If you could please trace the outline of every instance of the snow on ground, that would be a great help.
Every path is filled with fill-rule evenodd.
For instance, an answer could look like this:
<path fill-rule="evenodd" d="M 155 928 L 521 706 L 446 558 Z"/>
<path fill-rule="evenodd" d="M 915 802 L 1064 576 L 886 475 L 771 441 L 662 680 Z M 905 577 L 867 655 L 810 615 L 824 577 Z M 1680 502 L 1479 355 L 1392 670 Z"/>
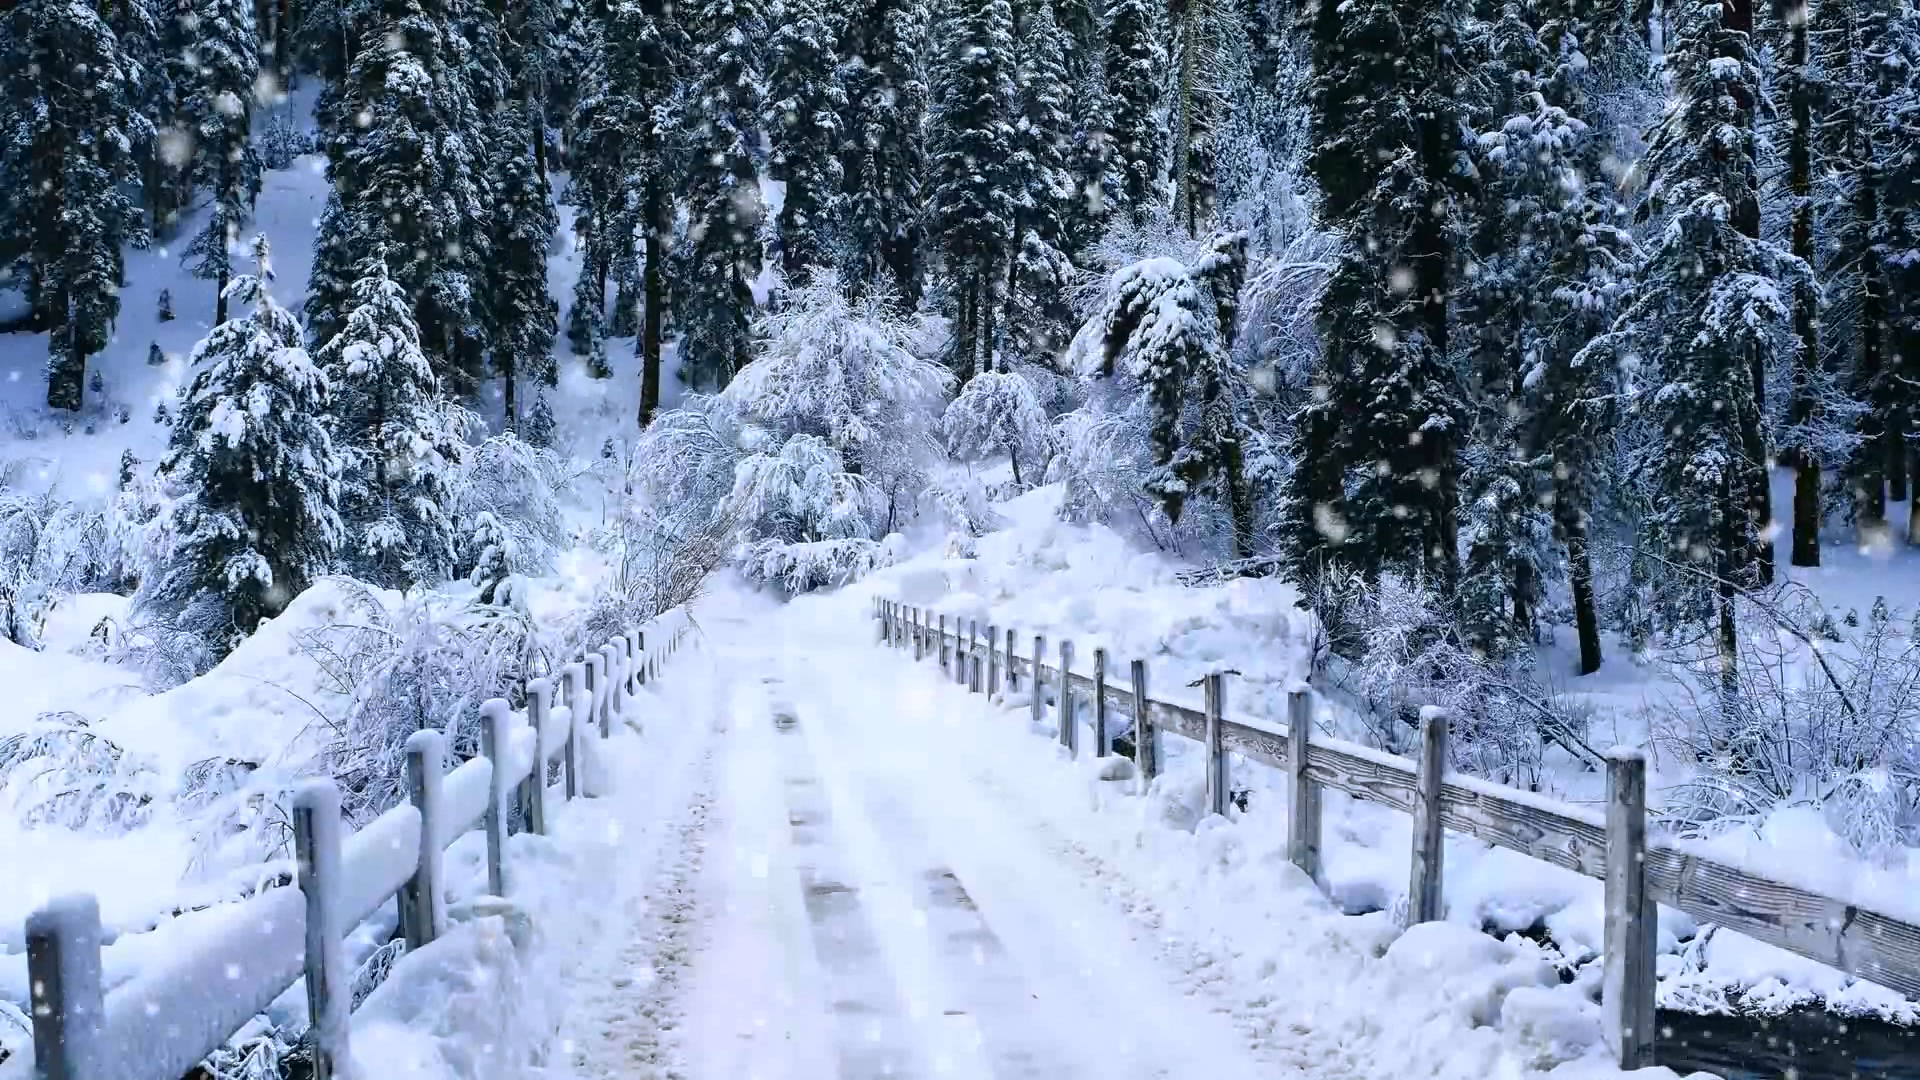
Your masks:
<path fill-rule="evenodd" d="M 1273 837 L 1235 821 L 1197 821 L 1197 770 L 1184 761 L 1145 799 L 1029 732 L 1024 712 L 944 684 L 932 667 L 875 645 L 865 587 L 774 608 L 758 597 L 724 587 L 697 609 L 714 673 L 713 795 L 697 854 L 656 875 L 653 899 L 631 933 L 576 988 L 572 1011 L 591 1017 L 601 1001 L 624 1000 L 611 1042 L 590 1053 L 587 1076 L 707 1079 L 913 1076 L 1184 1077 L 1452 1077 L 1607 1077 L 1592 985 L 1562 984 L 1549 953 L 1525 939 L 1496 940 L 1468 927 L 1438 923 L 1401 934 L 1385 913 L 1344 916 L 1286 862 Z"/>

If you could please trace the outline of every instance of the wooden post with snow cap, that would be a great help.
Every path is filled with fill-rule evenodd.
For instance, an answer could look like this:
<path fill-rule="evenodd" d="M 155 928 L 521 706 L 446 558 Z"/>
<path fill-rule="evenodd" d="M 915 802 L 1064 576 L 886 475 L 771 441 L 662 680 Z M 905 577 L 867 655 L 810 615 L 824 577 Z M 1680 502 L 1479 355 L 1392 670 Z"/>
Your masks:
<path fill-rule="evenodd" d="M 497 697 L 484 702 L 481 709 L 482 725 L 482 753 L 492 764 L 489 796 L 483 824 L 486 833 L 488 886 L 489 894 L 496 896 L 505 896 L 503 863 L 506 832 L 506 781 L 510 741 L 510 710 L 506 699 Z"/>
<path fill-rule="evenodd" d="M 963 621 L 956 615 L 954 627 L 954 658 L 952 674 L 954 683 L 964 688 L 968 682 L 968 667 L 969 663 L 966 646 L 962 638 Z"/>
<path fill-rule="evenodd" d="M 1146 795 L 1153 779 L 1161 772 L 1161 734 L 1148 715 L 1148 683 L 1146 662 L 1142 659 L 1134 659 L 1130 665 L 1130 678 L 1133 697 L 1133 735 L 1136 769 L 1139 775 L 1138 792 Z"/>
<path fill-rule="evenodd" d="M 577 758 L 576 734 L 581 721 L 581 711 L 587 707 L 588 669 L 584 663 L 574 661 L 562 670 L 567 689 L 568 720 L 563 745 L 565 797 L 569 801 L 580 795 L 579 766 Z"/>
<path fill-rule="evenodd" d="M 1413 813 L 1412 864 L 1406 920 L 1408 926 L 1442 918 L 1444 833 L 1442 822 L 1442 784 L 1447 771 L 1448 739 L 1448 714 L 1444 708 L 1424 705 L 1420 711 L 1422 750 L 1418 765 Z"/>
<path fill-rule="evenodd" d="M 1071 668 L 1075 647 L 1070 639 L 1061 641 L 1060 653 L 1059 679 L 1056 689 L 1056 715 L 1058 723 L 1058 737 L 1061 744 L 1066 747 L 1073 756 L 1078 757 L 1078 731 L 1074 720 L 1071 687 Z"/>
<path fill-rule="evenodd" d="M 606 677 L 604 699 L 599 718 L 599 733 L 602 740 L 610 737 L 613 714 L 624 713 L 624 706 L 622 689 L 625 677 L 621 660 L 622 647 L 613 642 L 602 648 Z"/>
<path fill-rule="evenodd" d="M 414 732 L 406 741 L 406 770 L 410 800 L 420 815 L 420 837 L 418 859 L 413 876 L 400 892 L 400 921 L 408 950 L 413 952 L 439 938 L 445 927 L 444 899 L 442 893 L 442 850 L 439 840 L 439 825 L 443 806 L 442 791 L 445 763 L 445 738 L 438 730 L 426 729 Z"/>
<path fill-rule="evenodd" d="M 1309 748 L 1313 740 L 1311 696 L 1307 690 L 1295 689 L 1288 694 L 1288 740 L 1287 744 L 1290 808 L 1288 838 L 1288 859 L 1317 883 L 1321 878 L 1321 841 L 1322 795 L 1320 787 L 1308 777 Z"/>
<path fill-rule="evenodd" d="M 538 678 L 529 682 L 526 687 L 529 723 L 535 734 L 535 760 L 523 790 L 522 803 L 523 820 L 526 828 L 539 835 L 547 835 L 546 806 L 547 768 L 551 750 L 546 744 L 544 736 L 545 720 L 552 708 L 553 684 L 549 678 Z"/>
<path fill-rule="evenodd" d="M 925 614 L 916 608 L 913 613 L 910 628 L 914 653 L 914 659 L 917 664 L 925 659 L 925 635 L 921 625 Z"/>
<path fill-rule="evenodd" d="M 938 635 L 936 639 L 936 647 L 938 659 L 938 665 L 943 671 L 948 669 L 946 642 L 946 630 L 947 616 L 943 614 L 938 617 Z"/>
<path fill-rule="evenodd" d="M 1033 641 L 1032 667 L 1030 693 L 1030 722 L 1036 728 L 1043 722 L 1043 691 L 1044 687 L 1043 666 L 1045 643 L 1045 635 L 1035 634 Z"/>
<path fill-rule="evenodd" d="M 584 723 L 589 729 L 596 728 L 605 729 L 605 705 L 607 681 L 606 658 L 601 652 L 587 652 L 583 658 L 586 674 L 585 715 L 576 712 L 575 723 Z"/>
<path fill-rule="evenodd" d="M 1000 661 L 999 645 L 1000 637 L 997 625 L 989 624 L 986 637 L 987 655 L 987 666 L 983 689 L 986 694 L 991 695 L 998 690 L 1000 679 L 999 673 Z"/>
<path fill-rule="evenodd" d="M 345 964 L 344 937 L 350 928 L 341 926 L 342 853 L 341 797 L 336 783 L 325 779 L 305 782 L 295 794 L 292 806 L 292 826 L 297 864 L 297 881 L 305 902 L 304 980 L 309 1014 L 308 1039 L 313 1080 L 333 1080 L 349 1072 L 350 1050 L 351 971 Z"/>
<path fill-rule="evenodd" d="M 1206 719 L 1205 740 L 1205 804 L 1208 814 L 1228 815 L 1231 798 L 1228 751 L 1224 747 L 1222 739 L 1222 721 L 1226 707 L 1224 673 L 1214 672 L 1203 677 L 1205 715 Z"/>
<path fill-rule="evenodd" d="M 1607 753 L 1607 836 L 1602 994 L 1603 1032 L 1616 1065 L 1626 1071 L 1654 1065 L 1657 921 L 1657 907 L 1647 887 L 1646 758 L 1640 750 L 1617 748 Z"/>
<path fill-rule="evenodd" d="M 640 663 L 644 654 L 643 643 L 643 632 L 637 629 L 626 631 L 624 638 L 624 646 L 626 654 L 626 692 L 630 698 L 637 694 L 641 681 Z"/>
<path fill-rule="evenodd" d="M 1105 697 L 1107 652 L 1102 646 L 1094 649 L 1094 686 L 1092 708 L 1094 751 L 1096 758 L 1104 758 L 1110 755 L 1110 739 L 1107 722 L 1107 709 Z"/>
<path fill-rule="evenodd" d="M 97 900 L 90 894 L 60 896 L 29 915 L 26 925 L 27 964 L 35 1059 L 34 1080 L 93 1080 L 110 1072 L 104 1029 L 105 1003 L 102 976 L 100 915 Z"/>
<path fill-rule="evenodd" d="M 981 659 L 978 646 L 979 630 L 977 620 L 969 619 L 967 675 L 966 676 L 969 693 L 978 693 L 981 689 Z"/>

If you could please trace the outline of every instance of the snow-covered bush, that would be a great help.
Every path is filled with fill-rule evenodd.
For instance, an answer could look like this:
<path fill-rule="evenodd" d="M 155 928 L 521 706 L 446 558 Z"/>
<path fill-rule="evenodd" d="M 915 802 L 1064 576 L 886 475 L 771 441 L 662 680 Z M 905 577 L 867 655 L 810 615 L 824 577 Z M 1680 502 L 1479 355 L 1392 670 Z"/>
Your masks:
<path fill-rule="evenodd" d="M 514 574 L 537 575 L 549 569 L 567 537 L 559 498 L 585 475 L 555 452 L 535 446 L 509 433 L 493 436 L 467 450 L 446 477 L 444 511 L 451 520 L 472 522 L 483 512 L 491 513 L 511 541 L 509 563 Z"/>
<path fill-rule="evenodd" d="M 117 831 L 132 828 L 146 821 L 151 811 L 153 783 L 145 771 L 131 761 L 119 745 L 89 729 L 88 719 L 72 712 L 40 717 L 26 730 L 0 740 L 0 788 L 24 824 L 77 830 L 90 828 Z"/>
<path fill-rule="evenodd" d="M 120 584 L 129 572 L 116 544 L 105 513 L 79 508 L 48 491 L 35 493 L 0 487 L 0 637 L 27 648 L 38 648 L 42 624 L 49 609 L 65 595 Z"/>
<path fill-rule="evenodd" d="M 1008 455 L 1016 486 L 1024 485 L 1022 462 L 1027 462 L 1026 476 L 1042 475 L 1047 452 L 1048 421 L 1031 384 L 1022 373 L 986 371 L 975 376 L 948 407 L 942 422 L 949 452 L 962 460 Z"/>
<path fill-rule="evenodd" d="M 480 752 L 480 705 L 492 697 L 505 697 L 520 708 L 525 680 L 549 673 L 549 655 L 529 617 L 516 609 L 458 603 L 429 594 L 411 594 L 396 608 L 389 608 L 378 594 L 357 582 L 341 581 L 357 618 L 307 631 L 301 643 L 333 683 L 334 692 L 352 695 L 352 705 L 327 751 L 328 769 L 341 784 L 347 814 L 358 824 L 403 799 L 405 741 L 415 731 L 430 728 L 446 732 L 450 755 L 461 761 Z"/>
<path fill-rule="evenodd" d="M 1691 776 L 1668 800 L 1669 819 L 1684 829 L 1708 832 L 1759 821 L 1782 804 L 1807 803 L 1822 807 L 1835 830 L 1865 855 L 1881 857 L 1898 848 L 1920 845 L 1920 640 L 1902 614 L 1878 600 L 1856 626 L 1821 622 L 1819 599 L 1797 584 L 1741 597 L 1741 617 L 1746 626 L 1773 625 L 1777 634 L 1742 634 L 1736 679 L 1728 680 L 1720 669 L 1717 649 L 1705 639 L 1677 652 L 1672 671 L 1677 691 L 1651 708 L 1655 745 L 1692 765 Z"/>
<path fill-rule="evenodd" d="M 480 603 L 510 605 L 511 586 L 505 587 L 511 575 L 510 561 L 512 542 L 505 530 L 491 512 L 481 511 L 472 523 L 468 548 L 473 556 L 473 564 L 468 576 L 468 583 L 479 589 L 478 599 Z"/>

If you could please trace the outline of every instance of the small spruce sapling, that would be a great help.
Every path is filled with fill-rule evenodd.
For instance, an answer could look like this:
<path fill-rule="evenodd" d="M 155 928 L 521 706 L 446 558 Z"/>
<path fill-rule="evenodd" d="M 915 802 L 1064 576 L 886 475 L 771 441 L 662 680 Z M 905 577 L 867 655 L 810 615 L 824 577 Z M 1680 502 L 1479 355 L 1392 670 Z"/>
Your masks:
<path fill-rule="evenodd" d="M 471 547 L 476 552 L 475 563 L 468 577 L 469 584 L 479 587 L 479 602 L 483 604 L 509 606 L 513 589 L 507 584 L 511 576 L 510 559 L 512 544 L 506 531 L 492 512 L 482 511 L 474 517 Z"/>

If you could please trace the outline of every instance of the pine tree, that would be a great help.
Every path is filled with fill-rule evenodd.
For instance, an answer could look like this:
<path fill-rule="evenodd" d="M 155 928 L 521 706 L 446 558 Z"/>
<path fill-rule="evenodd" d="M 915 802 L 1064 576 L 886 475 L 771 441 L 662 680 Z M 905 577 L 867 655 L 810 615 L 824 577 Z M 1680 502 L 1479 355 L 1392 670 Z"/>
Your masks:
<path fill-rule="evenodd" d="M 140 604 L 201 635 L 217 655 L 224 655 L 330 568 L 340 539 L 338 465 L 323 420 L 331 406 L 328 381 L 300 346 L 300 328 L 291 314 L 271 300 L 261 276 L 237 277 L 229 286 L 235 299 L 255 304 L 252 316 L 220 324 L 193 350 L 193 376 L 183 395 L 158 475 L 178 490 L 163 531 L 171 538 L 163 564 L 143 585 Z M 264 265 L 264 241 L 255 244 Z"/>
<path fill-rule="evenodd" d="M 1909 499 L 1908 544 L 1920 544 L 1920 498 L 1913 497 L 1920 484 L 1920 296 L 1920 193 L 1913 189 L 1920 176 L 1920 80 L 1920 13 L 1911 5 L 1870 8 L 1860 37 L 1874 74 L 1863 103 L 1874 123 L 1865 133 L 1875 159 L 1871 177 L 1860 181 L 1876 198 L 1868 265 L 1885 279 L 1875 285 L 1873 298 L 1886 313 L 1885 340 L 1869 379 L 1861 380 L 1869 391 L 1868 409 L 1878 442 L 1856 450 L 1856 459 L 1871 455 L 1880 459 L 1886 499 Z"/>
<path fill-rule="evenodd" d="M 1214 132 L 1218 125 L 1221 104 L 1218 84 L 1221 29 L 1217 23 L 1235 13 L 1218 9 L 1216 0 L 1176 0 L 1168 7 L 1174 32 L 1173 100 L 1170 104 L 1174 141 L 1171 154 L 1174 177 L 1173 215 L 1191 237 L 1199 236 L 1201 223 L 1211 218 L 1214 199 Z"/>
<path fill-rule="evenodd" d="M 366 0 L 346 77 L 331 105 L 326 152 L 338 211 L 324 218 L 315 260 L 328 268 L 327 288 L 338 289 L 367 251 L 379 246 L 386 252 L 390 275 L 412 300 L 423 347 L 443 385 L 459 394 L 472 390 L 485 340 L 484 233 L 491 216 L 480 154 L 488 144 L 487 133 L 479 129 L 469 84 L 458 61 L 466 46 L 439 6 L 422 0 Z M 341 325 L 340 293 L 324 294 L 315 285 L 306 307 L 314 333 Z"/>
<path fill-rule="evenodd" d="M 216 283 L 216 323 L 226 321 L 226 287 L 232 272 L 229 250 L 245 226 L 261 186 L 261 164 L 251 142 L 251 106 L 259 73 L 253 0 L 197 0 L 194 11 L 197 31 L 195 77 L 183 114 L 196 130 L 193 180 L 210 191 L 212 203 L 208 223 L 187 248 L 194 276 Z"/>
<path fill-rule="evenodd" d="M 1651 465 L 1656 505 L 1648 518 L 1649 542 L 1676 564 L 1693 567 L 1662 591 L 1670 619 L 1715 623 L 1728 679 L 1737 645 L 1735 601 L 1740 590 L 1761 584 L 1767 479 L 1760 396 L 1754 381 L 1770 362 L 1793 354 L 1790 289 L 1808 271 L 1804 264 L 1743 228 L 1758 202 L 1752 116 L 1762 107 L 1760 74 L 1749 56 L 1748 34 L 1729 26 L 1718 3 L 1688 8 L 1667 58 L 1681 106 L 1669 111 L 1651 138 L 1646 166 L 1651 180 L 1645 210 L 1665 218 L 1641 268 L 1638 293 L 1622 315 L 1619 349 L 1632 348 L 1654 367 L 1651 407 L 1666 444 Z"/>
<path fill-rule="evenodd" d="M 480 511 L 474 518 L 468 548 L 475 553 L 473 566 L 468 576 L 468 582 L 479 589 L 478 600 L 481 604 L 508 604 L 512 589 L 507 584 L 512 572 L 510 559 L 512 548 L 511 537 L 492 512 Z"/>
<path fill-rule="evenodd" d="M 498 328 L 492 347 L 493 366 L 503 382 L 505 424 L 510 431 L 520 427 L 519 384 L 523 379 L 540 386 L 553 386 L 558 378 L 553 352 L 557 329 L 556 308 L 548 292 L 546 250 L 558 225 L 543 177 L 534 167 L 531 152 L 509 157 L 500 164 L 500 199 L 494 217 L 493 259 L 489 274 L 490 312 Z"/>
<path fill-rule="evenodd" d="M 842 184 L 837 144 L 841 136 L 839 121 L 846 97 L 835 76 L 835 56 L 822 0 L 790 0 L 781 6 L 770 49 L 767 114 L 763 122 L 773 147 L 768 174 L 786 185 L 777 222 L 783 277 L 796 283 L 814 267 L 829 263 L 830 238 L 827 234 L 829 209 Z"/>
<path fill-rule="evenodd" d="M 4 177 L 17 186 L 8 202 L 7 243 L 24 263 L 25 289 L 33 326 L 49 330 L 47 403 L 52 409 L 79 410 L 87 380 L 86 359 L 106 346 L 118 311 L 123 245 L 144 246 L 148 236 L 138 208 L 128 196 L 138 183 L 138 167 L 130 151 L 145 135 L 146 123 L 131 108 L 138 75 L 107 23 L 79 0 L 39 0 L 14 9 L 6 79 L 11 120 L 5 132 Z"/>
<path fill-rule="evenodd" d="M 438 383 L 421 347 L 408 296 L 388 275 L 386 254 L 377 248 L 366 259 L 350 293 L 344 328 L 315 355 L 332 386 L 332 435 L 344 468 L 337 507 L 346 532 L 340 556 L 356 575 L 386 588 L 405 588 L 446 579 L 452 572 L 455 553 L 451 524 L 445 513 L 444 475 L 460 454 L 458 434 L 438 400 Z"/>
<path fill-rule="evenodd" d="M 1464 411 L 1450 354 L 1448 302 L 1451 296 L 1460 126 L 1458 28 L 1463 12 L 1450 0 L 1372 0 L 1322 11 L 1315 28 L 1313 140 L 1309 163 L 1325 199 L 1323 213 L 1344 244 L 1317 306 L 1323 351 L 1312 400 L 1301 416 L 1302 446 L 1288 496 L 1290 510 L 1284 531 L 1297 577 L 1310 581 L 1331 557 L 1372 578 L 1391 569 L 1426 578 L 1448 591 L 1458 569 L 1457 450 Z"/>
<path fill-rule="evenodd" d="M 1157 203 L 1164 153 L 1156 115 L 1160 82 L 1167 58 L 1160 43 L 1163 32 L 1151 0 L 1115 0 L 1108 12 L 1105 75 L 1105 86 L 1110 112 L 1113 164 L 1120 177 L 1113 202 L 1116 210 L 1129 214 L 1136 221 L 1143 221 Z"/>
<path fill-rule="evenodd" d="M 922 185 L 927 170 L 922 130 L 928 104 L 928 89 L 920 74 L 919 49 L 926 30 L 925 0 L 869 0 L 865 7 L 849 19 L 839 52 L 841 80 L 846 89 L 842 172 L 844 188 L 838 212 L 842 281 L 856 293 L 876 287 L 910 310 L 919 304 L 923 272 Z"/>
<path fill-rule="evenodd" d="M 994 369 L 997 319 L 1001 313 L 1003 268 L 1008 265 L 1020 178 L 1012 167 L 1016 154 L 1014 60 L 1010 36 L 1011 12 L 1006 0 L 966 1 L 943 13 L 940 35 L 945 44 L 935 78 L 930 216 L 941 240 L 954 311 L 954 370 L 963 384 L 978 371 Z"/>
<path fill-rule="evenodd" d="M 766 26 L 755 0 L 703 0 L 694 19 L 698 37 L 687 116 L 690 144 L 685 190 L 690 216 L 688 248 L 679 278 L 682 374 L 694 388 L 723 388 L 751 359 L 751 326 L 755 303 L 751 286 L 761 272 L 759 233 L 764 215 L 758 185 L 759 121 L 764 112 L 764 85 L 757 48 L 766 40 Z"/>
<path fill-rule="evenodd" d="M 1029 0 L 1015 35 L 1017 108 L 1012 165 L 1016 204 L 1007 292 L 1008 326 L 1019 334 L 1008 343 L 1016 354 L 1039 359 L 1049 359 L 1066 340 L 1071 313 L 1067 293 L 1074 244 L 1069 225 L 1082 198 L 1070 167 L 1073 134 L 1064 35 L 1055 20 L 1052 0 Z"/>

